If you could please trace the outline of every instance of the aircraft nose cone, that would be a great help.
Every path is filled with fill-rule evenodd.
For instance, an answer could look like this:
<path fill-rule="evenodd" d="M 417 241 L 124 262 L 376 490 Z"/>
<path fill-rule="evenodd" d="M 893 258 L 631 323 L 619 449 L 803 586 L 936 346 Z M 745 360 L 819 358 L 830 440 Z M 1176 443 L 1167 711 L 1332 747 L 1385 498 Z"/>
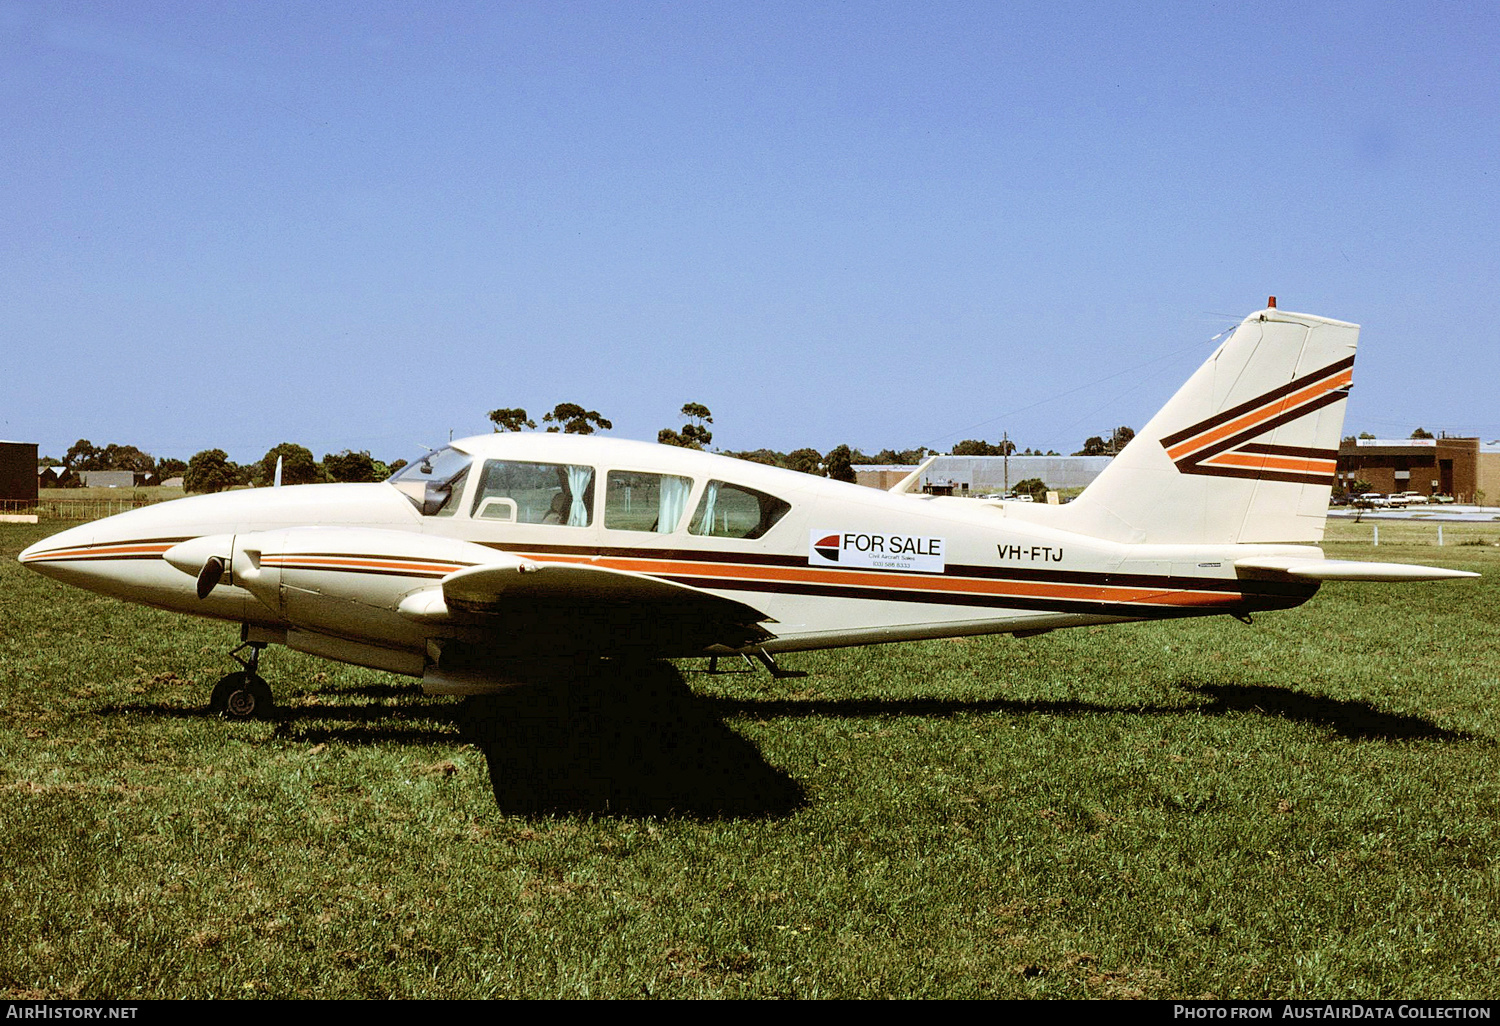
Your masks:
<path fill-rule="evenodd" d="M 191 604 L 195 613 L 204 611 L 194 593 L 193 581 L 200 573 L 206 556 L 195 566 L 182 568 L 188 576 L 162 558 L 174 547 L 197 538 L 206 526 L 223 533 L 225 516 L 212 503 L 207 507 L 190 499 L 144 507 L 65 530 L 28 547 L 18 558 L 24 566 L 66 584 L 128 601 L 170 608 Z M 210 516 L 200 519 L 192 514 L 206 511 Z"/>
<path fill-rule="evenodd" d="M 92 547 L 93 537 L 92 525 L 85 525 L 63 531 L 37 542 L 23 550 L 18 557 L 18 561 L 29 568 L 51 576 L 57 576 L 56 570 L 76 561 Z"/>
<path fill-rule="evenodd" d="M 105 594 L 128 597 L 131 591 L 143 583 L 142 574 L 161 563 L 160 556 L 174 541 L 140 534 L 133 528 L 123 531 L 111 528 L 113 517 L 60 532 L 25 549 L 17 558 L 24 566 L 59 581 Z"/>

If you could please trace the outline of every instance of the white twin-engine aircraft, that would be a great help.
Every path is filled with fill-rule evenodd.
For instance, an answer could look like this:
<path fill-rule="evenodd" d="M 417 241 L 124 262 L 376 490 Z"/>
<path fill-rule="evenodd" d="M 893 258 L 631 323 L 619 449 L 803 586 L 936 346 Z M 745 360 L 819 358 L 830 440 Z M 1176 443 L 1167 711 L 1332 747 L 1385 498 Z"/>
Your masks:
<path fill-rule="evenodd" d="M 23 564 L 63 581 L 129 601 L 241 623 L 240 670 L 218 682 L 211 706 L 240 717 L 269 711 L 272 693 L 255 671 L 263 646 L 274 642 L 323 657 L 421 678 L 429 693 L 472 694 L 548 677 L 581 657 L 756 655 L 774 671 L 776 652 L 991 633 L 1033 634 L 1064 627 L 1213 614 L 1239 616 L 1306 602 L 1324 580 L 1407 581 L 1476 576 L 1421 566 L 1327 560 L 1320 549 L 1359 326 L 1279 310 L 1273 306 L 1248 317 L 1075 502 L 1057 507 L 918 494 L 919 470 L 887 492 L 677 447 L 555 434 L 494 434 L 453 442 L 378 484 L 332 484 L 231 491 L 151 506 L 64 531 L 23 551 Z"/>

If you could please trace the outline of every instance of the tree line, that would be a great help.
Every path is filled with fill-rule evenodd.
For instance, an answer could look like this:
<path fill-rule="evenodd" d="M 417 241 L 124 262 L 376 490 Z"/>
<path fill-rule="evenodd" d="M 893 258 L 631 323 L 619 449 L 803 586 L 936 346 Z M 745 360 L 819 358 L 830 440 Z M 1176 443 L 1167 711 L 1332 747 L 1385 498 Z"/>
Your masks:
<path fill-rule="evenodd" d="M 277 459 L 281 458 L 283 484 L 381 481 L 407 464 L 403 458 L 389 463 L 373 459 L 369 451 L 344 451 L 315 460 L 309 449 L 286 441 L 272 448 L 258 461 L 247 464 L 235 464 L 221 448 L 198 452 L 188 461 L 172 458 L 156 459 L 136 447 L 112 444 L 100 447 L 82 438 L 71 447 L 63 458 L 45 457 L 39 461 L 42 467 L 60 467 L 72 472 L 63 478 L 63 487 L 81 487 L 83 471 L 127 471 L 152 477 L 158 482 L 182 476 L 186 492 L 215 492 L 241 486 L 265 486 L 274 483 Z"/>
<path fill-rule="evenodd" d="M 184 490 L 188 492 L 215 492 L 246 485 L 264 487 L 275 483 L 278 458 L 281 464 L 281 483 L 286 485 L 325 483 L 354 483 L 383 481 L 408 463 L 401 458 L 389 464 L 372 458 L 367 450 L 345 450 L 336 454 L 325 454 L 321 462 L 315 461 L 312 452 L 303 446 L 286 442 L 273 447 L 255 464 L 239 465 L 230 462 L 224 450 L 214 449 L 198 453 L 190 460 L 184 473 Z"/>
<path fill-rule="evenodd" d="M 43 466 L 64 467 L 73 472 L 66 484 L 81 485 L 81 470 L 125 470 L 155 477 L 157 482 L 182 475 L 186 492 L 215 492 L 241 486 L 267 486 L 273 483 L 278 457 L 282 465 L 282 484 L 381 481 L 408 463 L 402 458 L 389 463 L 374 459 L 368 450 L 324 454 L 320 462 L 308 448 L 287 441 L 275 446 L 255 463 L 235 464 L 222 449 L 205 449 L 186 461 L 170 458 L 158 460 L 134 446 L 110 444 L 102 447 L 80 438 L 61 460 L 49 456 L 40 461 Z M 825 453 L 808 446 L 785 452 L 765 448 L 744 451 L 716 450 L 718 454 L 853 483 L 856 465 L 914 465 L 939 452 L 924 446 L 905 450 L 882 449 L 870 455 L 843 443 Z M 707 451 L 712 443 L 713 412 L 704 404 L 688 401 L 678 412 L 684 424 L 659 429 L 657 440 L 663 444 Z M 560 403 L 541 417 L 541 428 L 548 432 L 584 435 L 612 429 L 612 422 L 597 411 L 573 403 Z M 1007 437 L 995 443 L 969 438 L 954 445 L 949 452 L 956 456 L 1060 455 L 1054 451 L 1019 450 Z M 487 415 L 496 432 L 536 430 L 539 426 L 524 407 L 492 409 Z M 1114 455 L 1135 435 L 1132 429 L 1121 426 L 1106 436 L 1091 436 L 1075 455 Z"/>

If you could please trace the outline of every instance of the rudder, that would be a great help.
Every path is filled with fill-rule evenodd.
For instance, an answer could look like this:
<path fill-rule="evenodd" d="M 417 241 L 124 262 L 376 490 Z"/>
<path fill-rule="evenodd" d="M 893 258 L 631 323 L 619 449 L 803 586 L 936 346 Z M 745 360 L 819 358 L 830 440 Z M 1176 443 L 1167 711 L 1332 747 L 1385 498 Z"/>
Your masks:
<path fill-rule="evenodd" d="M 1359 330 L 1359 325 L 1270 308 L 1249 315 L 1067 510 L 1070 529 L 1116 541 L 1160 544 L 1317 543 L 1322 539 Z"/>

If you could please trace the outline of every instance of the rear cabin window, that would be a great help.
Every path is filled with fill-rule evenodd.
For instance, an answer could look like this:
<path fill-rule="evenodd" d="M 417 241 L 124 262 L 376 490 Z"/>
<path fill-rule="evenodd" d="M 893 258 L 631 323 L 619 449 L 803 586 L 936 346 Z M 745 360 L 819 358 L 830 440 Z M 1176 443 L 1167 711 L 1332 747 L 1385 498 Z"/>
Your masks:
<path fill-rule="evenodd" d="M 670 533 L 678 527 L 687 511 L 687 504 L 693 483 L 691 478 L 642 472 L 610 471 L 607 475 L 604 512 L 604 525 L 607 529 L 662 533 Z"/>
<path fill-rule="evenodd" d="M 483 466 L 470 511 L 472 519 L 582 527 L 591 524 L 595 475 L 592 467 L 498 460 L 486 460 Z"/>
<path fill-rule="evenodd" d="M 787 502 L 762 492 L 721 481 L 710 481 L 694 514 L 689 530 L 691 534 L 704 536 L 751 539 L 759 538 L 772 528 L 791 508 Z"/>

